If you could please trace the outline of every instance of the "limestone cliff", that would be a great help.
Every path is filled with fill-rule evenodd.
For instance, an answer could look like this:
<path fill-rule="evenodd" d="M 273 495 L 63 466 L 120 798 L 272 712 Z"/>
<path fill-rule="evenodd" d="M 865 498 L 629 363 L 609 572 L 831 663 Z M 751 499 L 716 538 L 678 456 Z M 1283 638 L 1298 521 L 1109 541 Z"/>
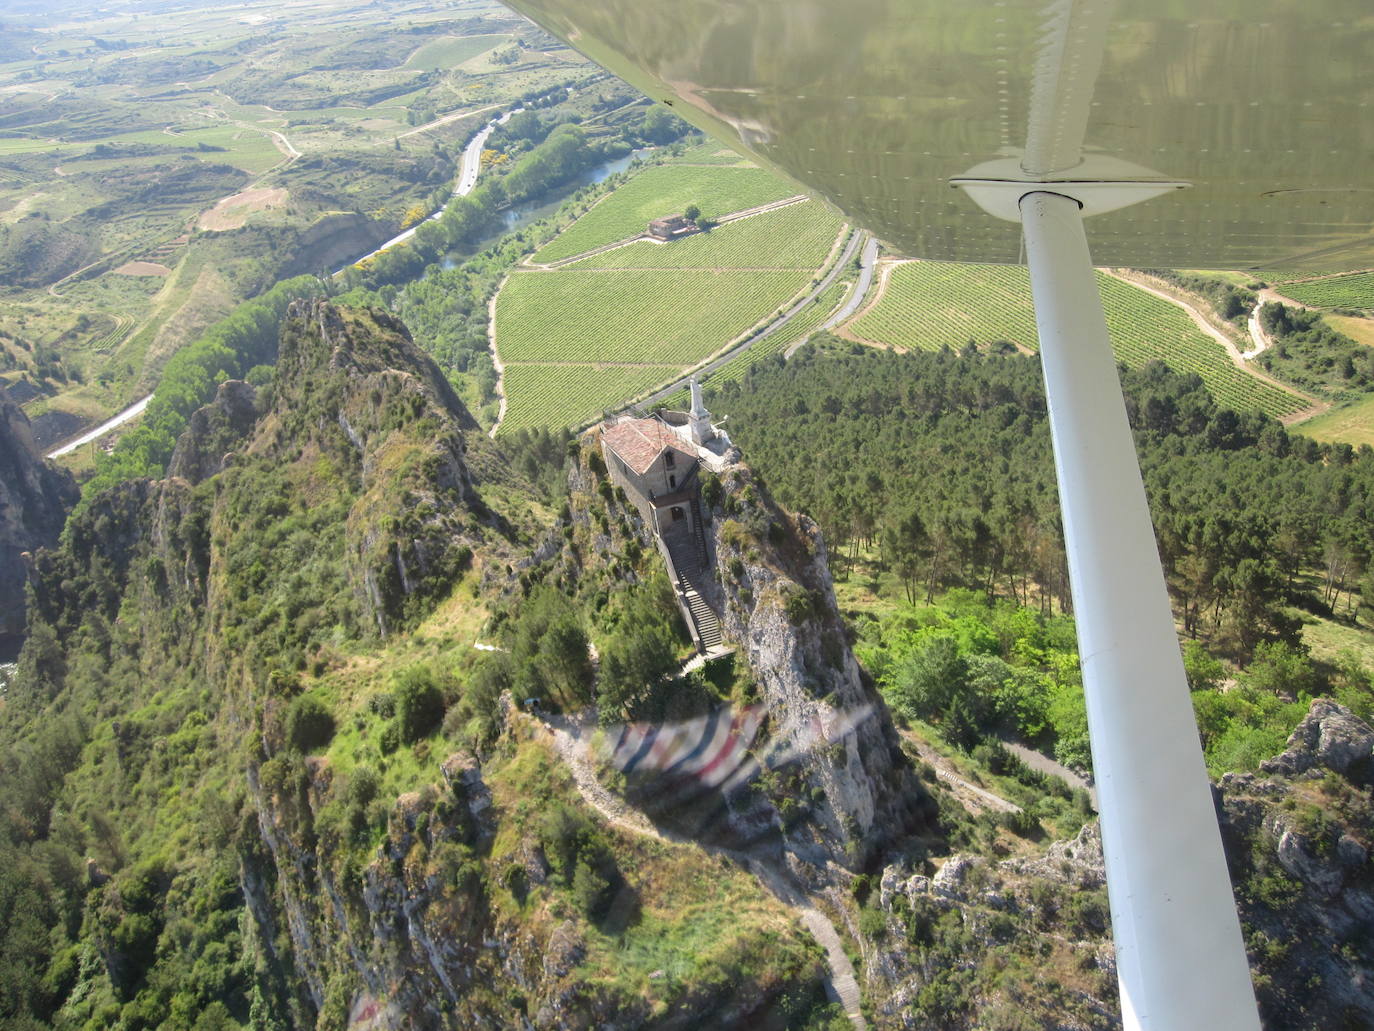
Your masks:
<path fill-rule="evenodd" d="M 68 512 L 77 501 L 77 488 L 71 474 L 44 460 L 36 445 L 26 415 L 0 392 L 0 658 L 12 657 L 25 630 L 25 589 L 32 552 L 56 545 Z"/>
<path fill-rule="evenodd" d="M 820 1027 L 825 1015 L 821 958 L 796 921 L 741 868 L 689 846 L 644 839 L 598 822 L 583 805 L 543 723 L 506 705 L 489 733 L 466 726 L 477 652 L 470 645 L 490 598 L 515 598 L 550 549 L 529 549 L 533 506 L 432 364 L 387 314 L 299 304 L 285 326 L 270 406 L 249 396 L 232 384 L 191 422 L 165 481 L 129 481 L 90 500 L 61 547 L 38 558 L 35 624 L 5 715 L 37 726 L 66 711 L 59 757 L 77 767 L 68 779 L 35 773 L 34 834 L 43 835 L 50 815 L 98 857 L 72 884 L 76 933 L 42 1003 L 58 1026 L 112 1026 L 136 1009 L 140 1026 L 176 1026 L 174 1012 L 197 1012 L 213 996 L 223 1026 L 366 1028 L 689 1026 L 756 1028 Z M 421 730 L 412 729 L 414 683 L 431 705 Z M 501 494 L 500 516 L 485 499 Z"/>
<path fill-rule="evenodd" d="M 797 820 L 787 836 L 787 850 L 811 869 L 813 877 L 829 863 L 857 872 L 892 847 L 930 832 L 936 808 L 901 749 L 883 701 L 865 677 L 853 655 L 835 601 L 822 534 L 810 519 L 781 510 L 747 466 L 738 463 L 726 468 L 706 493 L 710 523 L 709 548 L 717 577 L 705 587 L 721 618 L 726 637 L 739 645 L 757 679 L 776 734 L 802 744 L 813 730 L 849 716 L 858 718 L 854 729 L 827 748 L 802 748 L 799 770 L 804 783 L 789 786 L 791 796 L 816 799 L 809 819 Z"/>

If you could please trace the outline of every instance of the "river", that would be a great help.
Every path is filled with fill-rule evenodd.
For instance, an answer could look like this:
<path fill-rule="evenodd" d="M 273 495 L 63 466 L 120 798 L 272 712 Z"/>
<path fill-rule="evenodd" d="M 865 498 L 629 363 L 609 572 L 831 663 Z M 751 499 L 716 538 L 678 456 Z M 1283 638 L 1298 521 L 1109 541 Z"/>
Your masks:
<path fill-rule="evenodd" d="M 471 244 L 466 250 L 452 252 L 444 258 L 442 264 L 445 269 L 454 268 L 464 260 L 506 234 L 517 231 L 555 213 L 573 192 L 585 186 L 599 183 L 613 175 L 627 170 L 634 161 L 651 152 L 648 148 L 636 150 L 621 157 L 605 161 L 581 172 L 572 180 L 557 189 L 552 200 L 547 196 L 513 205 L 502 211 L 502 222 L 500 227 Z"/>
<path fill-rule="evenodd" d="M 453 200 L 468 194 L 474 189 L 480 173 L 481 155 L 488 139 L 497 127 L 506 123 L 515 115 L 524 111 L 523 107 L 514 109 L 487 123 L 466 145 L 462 155 L 458 177 L 450 201 L 422 222 L 402 232 L 371 251 L 346 263 L 331 274 L 337 277 L 347 268 L 413 237 L 421 224 L 441 218 Z"/>

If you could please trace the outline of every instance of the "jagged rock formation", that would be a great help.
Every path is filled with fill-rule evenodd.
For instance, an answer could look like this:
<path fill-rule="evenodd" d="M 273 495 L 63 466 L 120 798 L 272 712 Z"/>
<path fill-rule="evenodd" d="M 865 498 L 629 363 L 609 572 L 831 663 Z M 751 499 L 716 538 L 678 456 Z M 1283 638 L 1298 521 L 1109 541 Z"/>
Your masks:
<path fill-rule="evenodd" d="M 230 380 L 221 384 L 213 401 L 192 414 L 187 428 L 179 439 L 167 466 L 167 478 L 182 478 L 195 485 L 221 471 L 235 448 L 244 441 L 253 428 L 260 414 L 256 404 L 257 391 L 244 381 Z"/>
<path fill-rule="evenodd" d="M 234 1019 L 284 1027 L 581 1028 L 611 1024 L 778 1028 L 823 1003 L 822 962 L 800 930 L 745 872 L 691 849 L 637 841 L 584 816 L 547 731 L 533 718 L 508 708 L 480 751 L 430 752 L 434 737 L 404 743 L 403 786 L 382 780 L 397 747 L 366 698 L 392 699 L 386 687 L 340 651 L 365 640 L 391 663 L 419 641 L 402 636 L 462 579 L 510 595 L 521 587 L 513 569 L 529 570 L 556 550 L 522 548 L 533 524 L 500 452 L 480 432 L 435 368 L 389 315 L 300 303 L 286 324 L 271 402 L 245 433 L 247 393 L 231 385 L 191 423 L 166 481 L 129 481 L 91 500 L 59 550 L 39 557 L 37 623 L 7 715 L 37 720 L 66 703 L 96 715 L 89 747 L 61 753 L 117 774 L 100 816 L 111 844 L 84 883 L 90 959 L 56 988 L 60 1020 L 108 1022 L 136 997 L 152 1027 L 177 978 L 208 940 L 219 969 L 234 968 L 214 990 L 239 1001 Z M 194 818 L 200 844 L 185 856 L 166 853 L 132 869 L 119 832 L 137 821 L 138 798 L 172 798 L 157 821 Z M 371 733 L 365 755 L 345 749 L 340 765 L 295 743 L 292 718 L 304 697 L 345 699 L 355 691 L 356 707 L 337 709 L 351 735 Z M 702 972 L 684 966 L 661 928 L 724 897 L 747 903 L 724 925 L 711 929 Z M 606 955 L 625 936 L 649 965 L 623 973 Z M 195 944 L 154 948 L 162 926 L 195 928 Z M 467 640 L 449 644 L 444 665 L 472 659 Z M 504 514 L 491 512 L 483 496 L 500 488 Z M 33 807 L 38 819 L 58 810 L 48 801 Z"/>
<path fill-rule="evenodd" d="M 824 798 L 787 836 L 787 850 L 806 865 L 797 869 L 808 880 L 831 863 L 856 871 L 896 843 L 926 834 L 934 822 L 935 806 L 906 759 L 880 696 L 865 680 L 852 652 L 836 605 L 821 532 L 808 518 L 782 512 L 744 464 L 727 467 L 715 487 L 706 490 L 710 511 L 710 545 L 717 577 L 703 581 L 714 608 L 721 613 L 726 639 L 738 642 L 758 681 L 763 702 L 775 723 L 775 733 L 804 745 L 809 734 L 848 715 L 862 715 L 856 727 L 831 748 L 804 748 L 799 772 L 804 783 L 788 785 L 791 798 Z"/>
<path fill-rule="evenodd" d="M 78 492 L 71 474 L 44 460 L 34 441 L 29 422 L 21 409 L 0 392 L 0 656 L 15 650 L 25 630 L 25 592 L 32 552 L 55 545 L 68 513 L 77 501 Z"/>
<path fill-rule="evenodd" d="M 1342 705 L 1319 697 L 1290 737 L 1284 753 L 1261 764 L 1259 774 L 1225 774 L 1220 785 L 1222 824 L 1265 1026 L 1339 1028 L 1374 1027 L 1374 865 L 1369 858 L 1374 842 L 1374 730 Z"/>

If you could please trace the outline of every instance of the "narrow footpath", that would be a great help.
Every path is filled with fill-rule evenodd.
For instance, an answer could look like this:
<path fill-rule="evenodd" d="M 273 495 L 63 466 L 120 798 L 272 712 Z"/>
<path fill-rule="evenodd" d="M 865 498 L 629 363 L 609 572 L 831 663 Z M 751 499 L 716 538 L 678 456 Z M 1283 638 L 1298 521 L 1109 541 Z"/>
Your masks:
<path fill-rule="evenodd" d="M 975 815 L 987 810 L 1019 814 L 1022 810 L 1020 806 L 970 782 L 959 775 L 953 764 L 917 735 L 909 731 L 899 731 L 903 739 L 915 749 L 920 759 L 934 769 L 937 778 L 944 784 L 967 811 Z"/>
<path fill-rule="evenodd" d="M 493 293 L 489 301 L 488 339 L 494 369 L 497 375 L 496 392 L 499 399 L 499 405 L 497 417 L 488 433 L 489 437 L 495 438 L 507 412 L 507 396 L 504 376 L 505 368 L 500 356 L 497 341 L 495 320 L 497 299 L 510 278 L 508 273 Z"/>
<path fill-rule="evenodd" d="M 746 865 L 780 902 L 794 910 L 803 924 L 825 951 L 829 973 L 824 984 L 828 997 L 839 1004 L 856 1031 L 866 1031 L 867 1025 L 861 1010 L 861 995 L 854 967 L 843 947 L 842 939 L 829 918 L 813 904 L 788 872 L 762 857 L 708 846 L 658 829 L 641 813 L 607 790 L 597 781 L 587 743 L 596 726 L 587 718 L 548 716 L 545 720 L 557 752 L 566 764 L 584 801 L 610 823 L 624 831 L 676 844 L 693 844 L 711 854 L 723 856 Z"/>

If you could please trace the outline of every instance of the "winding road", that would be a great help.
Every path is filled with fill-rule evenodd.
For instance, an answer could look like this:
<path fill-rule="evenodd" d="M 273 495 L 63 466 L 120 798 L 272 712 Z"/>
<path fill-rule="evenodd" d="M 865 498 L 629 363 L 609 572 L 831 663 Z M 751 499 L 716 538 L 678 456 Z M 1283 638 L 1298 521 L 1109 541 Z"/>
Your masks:
<path fill-rule="evenodd" d="M 463 153 L 454 197 L 464 196 L 474 189 L 480 170 L 480 160 L 483 147 L 493 131 L 524 108 L 516 108 L 488 124 L 469 141 Z M 152 397 L 151 393 L 88 432 L 49 453 L 46 457 L 55 458 L 68 454 L 83 445 L 91 442 L 141 414 L 146 408 Z M 336 277 L 346 268 L 410 238 L 418 228 L 417 224 L 369 253 L 347 263 L 332 274 Z M 286 156 L 285 164 L 295 160 L 300 154 L 285 136 L 275 131 L 267 131 Z M 57 297 L 55 288 L 85 270 L 81 269 L 48 288 Z M 432 221 L 441 217 L 448 205 L 444 205 L 425 221 Z M 504 413 L 504 396 L 501 406 Z M 466 111 L 463 116 L 474 113 Z"/>
<path fill-rule="evenodd" d="M 92 430 L 52 451 L 45 457 L 52 459 L 68 454 L 83 445 L 93 441 L 142 413 L 151 401 L 153 395 L 150 394 Z"/>

